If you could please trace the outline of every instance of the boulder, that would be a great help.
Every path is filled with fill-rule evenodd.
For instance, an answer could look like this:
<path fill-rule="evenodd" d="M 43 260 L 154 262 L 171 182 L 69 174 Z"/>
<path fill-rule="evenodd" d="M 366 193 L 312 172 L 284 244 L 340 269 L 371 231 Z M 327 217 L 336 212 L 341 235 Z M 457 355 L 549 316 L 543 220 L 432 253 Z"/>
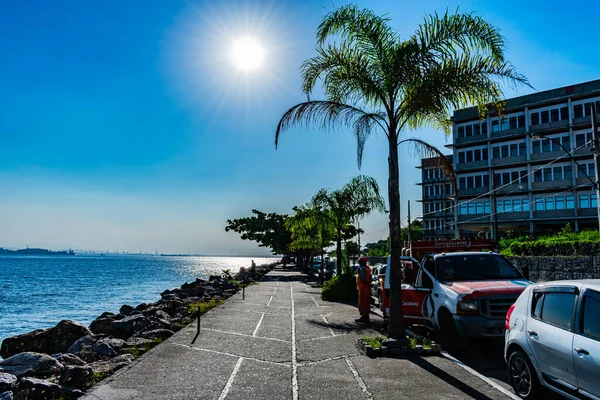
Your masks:
<path fill-rule="evenodd" d="M 7 373 L 0 373 L 0 393 L 2 392 L 9 391 L 16 387 L 17 380 L 17 376 Z"/>
<path fill-rule="evenodd" d="M 94 374 L 106 375 L 110 375 L 119 369 L 130 364 L 134 361 L 133 355 L 129 354 L 123 354 L 108 360 L 103 361 L 99 361 L 89 364 L 92 369 Z"/>
<path fill-rule="evenodd" d="M 14 396 L 14 400 L 28 400 L 29 392 L 29 390 L 19 390 Z"/>
<path fill-rule="evenodd" d="M 26 398 L 29 400 L 51 400 L 61 398 L 65 400 L 75 399 L 82 396 L 83 392 L 79 390 L 71 388 L 64 388 L 57 384 L 45 380 L 28 377 L 20 379 L 19 386 L 19 391 L 30 391 Z"/>
<path fill-rule="evenodd" d="M 123 347 L 123 349 L 124 349 L 143 346 L 148 345 L 152 346 L 155 342 L 150 339 L 139 337 L 132 337 L 127 340 L 127 341 Z"/>
<path fill-rule="evenodd" d="M 121 349 L 125 344 L 126 343 L 124 340 L 117 338 L 116 338 L 109 337 L 98 340 L 98 343 L 105 343 L 109 345 L 112 348 L 117 351 Z"/>
<path fill-rule="evenodd" d="M 69 353 L 65 353 L 63 354 L 58 354 L 52 355 L 52 356 L 65 366 L 71 365 L 80 366 L 84 365 L 87 363 L 74 354 Z"/>
<path fill-rule="evenodd" d="M 101 316 L 95 319 L 90 325 L 90 329 L 94 334 L 98 334 L 115 335 L 116 330 L 114 326 L 115 322 L 119 320 L 114 314 L 107 316 Z"/>
<path fill-rule="evenodd" d="M 7 338 L 2 343 L 0 350 L 0 355 L 4 358 L 8 358 L 16 354 L 24 352 L 33 352 L 51 354 L 66 352 L 73 343 L 83 336 L 92 332 L 86 327 L 69 320 L 63 320 L 52 328 L 38 330 L 24 334 Z"/>
<path fill-rule="evenodd" d="M 125 316 L 129 315 L 131 312 L 135 310 L 134 307 L 125 304 L 120 308 L 119 313 Z"/>
<path fill-rule="evenodd" d="M 83 366 L 67 366 L 63 371 L 59 379 L 59 384 L 63 386 L 74 387 L 72 388 L 82 389 L 86 388 L 91 381 L 93 377 L 94 373 L 92 367 L 87 365 Z"/>
<path fill-rule="evenodd" d="M 143 338 L 152 339 L 159 339 L 164 340 L 172 336 L 175 333 L 171 330 L 167 329 L 154 329 L 156 330 L 147 331 L 139 333 L 138 336 Z"/>
<path fill-rule="evenodd" d="M 0 362 L 0 366 L 4 371 L 17 376 L 21 376 L 28 375 L 45 377 L 58 373 L 63 369 L 63 365 L 57 360 L 49 355 L 31 352 L 23 352 L 8 358 Z"/>
<path fill-rule="evenodd" d="M 137 332 L 145 330 L 153 326 L 153 321 L 150 319 L 142 315 L 133 315 L 124 318 L 118 321 L 115 321 L 113 325 L 115 331 L 114 336 L 122 339 L 126 339 L 132 336 Z"/>
<path fill-rule="evenodd" d="M 77 341 L 68 349 L 68 353 L 76 355 L 82 359 L 87 361 L 91 359 L 93 345 L 97 342 L 93 335 L 88 335 L 81 338 Z"/>
<path fill-rule="evenodd" d="M 5 391 L 7 392 L 1 392 L 0 395 L 0 400 L 14 400 L 13 395 L 14 394 L 10 391 Z"/>
<path fill-rule="evenodd" d="M 148 317 L 152 317 L 168 321 L 170 320 L 171 316 L 166 312 L 161 309 L 152 309 L 150 310 L 144 311 L 143 314 L 144 315 Z"/>
<path fill-rule="evenodd" d="M 142 311 L 149 307 L 148 306 L 146 303 L 142 303 L 137 306 L 136 307 L 135 309 L 139 311 Z"/>
<path fill-rule="evenodd" d="M 108 344 L 104 342 L 98 342 L 92 347 L 92 351 L 94 355 L 93 359 L 103 359 L 113 357 L 117 355 L 118 353 Z"/>

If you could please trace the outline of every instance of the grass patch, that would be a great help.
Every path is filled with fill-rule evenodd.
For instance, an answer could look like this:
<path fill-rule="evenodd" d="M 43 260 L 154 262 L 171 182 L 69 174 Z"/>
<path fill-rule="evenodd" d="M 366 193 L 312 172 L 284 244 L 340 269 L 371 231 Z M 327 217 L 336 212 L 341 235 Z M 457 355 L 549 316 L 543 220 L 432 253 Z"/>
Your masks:
<path fill-rule="evenodd" d="M 198 311 L 202 314 L 203 314 L 215 307 L 223 303 L 223 300 L 219 300 L 211 299 L 210 301 L 193 303 L 188 305 L 188 311 L 191 313 L 197 313 Z"/>
<path fill-rule="evenodd" d="M 321 299 L 328 301 L 343 301 L 356 299 L 358 295 L 355 276 L 351 274 L 343 274 L 341 275 L 337 275 L 325 282 L 321 291 Z"/>
<path fill-rule="evenodd" d="M 374 337 L 365 337 L 361 338 L 365 343 L 375 349 L 380 348 L 382 347 L 382 343 L 387 338 L 383 336 L 378 336 Z"/>

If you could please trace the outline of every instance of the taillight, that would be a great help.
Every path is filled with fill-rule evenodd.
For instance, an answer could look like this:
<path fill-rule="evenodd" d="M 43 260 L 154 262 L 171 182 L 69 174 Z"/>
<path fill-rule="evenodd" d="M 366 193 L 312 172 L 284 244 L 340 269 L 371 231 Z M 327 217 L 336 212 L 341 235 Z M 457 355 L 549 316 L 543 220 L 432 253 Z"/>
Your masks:
<path fill-rule="evenodd" d="M 505 330 L 509 331 L 510 329 L 510 319 L 513 312 L 515 308 L 515 304 L 512 304 L 507 312 L 505 320 Z"/>

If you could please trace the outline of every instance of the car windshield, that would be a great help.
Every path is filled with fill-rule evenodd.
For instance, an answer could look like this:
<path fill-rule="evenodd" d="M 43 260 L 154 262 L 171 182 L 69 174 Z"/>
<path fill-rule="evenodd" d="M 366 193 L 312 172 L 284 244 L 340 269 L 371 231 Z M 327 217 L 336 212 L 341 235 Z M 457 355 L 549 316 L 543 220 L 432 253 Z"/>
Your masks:
<path fill-rule="evenodd" d="M 523 278 L 516 268 L 505 259 L 499 255 L 485 254 L 445 256 L 436 258 L 436 270 L 438 279 L 444 282 L 499 279 L 501 280 L 512 279 L 521 279 Z"/>

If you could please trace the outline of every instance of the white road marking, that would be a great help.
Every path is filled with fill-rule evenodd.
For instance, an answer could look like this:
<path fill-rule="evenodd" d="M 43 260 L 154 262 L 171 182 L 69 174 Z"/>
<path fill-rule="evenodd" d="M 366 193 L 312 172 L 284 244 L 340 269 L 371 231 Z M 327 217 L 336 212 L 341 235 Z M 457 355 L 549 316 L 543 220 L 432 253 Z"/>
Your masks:
<path fill-rule="evenodd" d="M 289 343 L 289 341 L 275 338 L 271 338 L 255 336 L 236 332 L 217 330 L 218 329 L 204 328 L 200 328 L 203 330 L 215 332 L 237 336 L 250 337 L 254 337 L 258 339 L 261 339 L 275 341 Z"/>
<path fill-rule="evenodd" d="M 278 280 L 276 286 L 279 286 L 280 282 Z"/>
<path fill-rule="evenodd" d="M 318 303 L 312 295 L 311 298 L 315 304 L 316 307 L 320 307 Z"/>
<path fill-rule="evenodd" d="M 290 281 L 291 314 L 291 320 L 292 336 L 291 340 L 292 350 L 292 388 L 293 400 L 298 400 L 298 379 L 297 372 L 298 364 L 297 359 L 296 344 L 295 321 L 295 313 L 294 302 L 293 289 L 293 285 Z"/>
<path fill-rule="evenodd" d="M 229 378 L 218 399 L 219 400 L 223 400 L 226 398 L 229 391 L 231 387 L 239 369 L 244 358 L 240 357 L 234 368 L 234 369 Z"/>
<path fill-rule="evenodd" d="M 266 306 L 268 306 L 266 307 L 270 306 L 270 304 L 273 298 L 273 296 L 270 296 L 270 298 Z"/>
<path fill-rule="evenodd" d="M 464 364 L 459 360 L 448 354 L 448 353 L 444 351 L 440 353 L 440 354 L 464 369 L 468 372 L 481 379 L 485 382 L 491 386 L 504 394 L 510 398 L 514 400 L 519 400 L 520 398 L 513 393 L 503 387 L 490 379 Z"/>
<path fill-rule="evenodd" d="M 193 350 L 212 353 L 227 356 L 239 358 L 240 355 L 233 354 L 214 350 L 202 348 L 195 347 L 187 345 L 175 343 L 169 343 L 175 346 L 185 347 Z M 276 362 L 265 360 L 249 357 L 244 356 L 243 358 L 247 360 L 253 361 L 286 367 L 288 368 L 292 366 L 287 363 L 283 362 Z"/>
<path fill-rule="evenodd" d="M 241 301 L 236 303 L 248 305 L 253 305 L 263 307 L 265 307 L 265 304 L 261 304 L 255 303 L 243 302 Z M 284 309 L 288 309 L 291 307 L 285 306 L 269 306 L 271 307 Z M 234 303 L 235 305 L 235 302 Z"/>
<path fill-rule="evenodd" d="M 252 336 L 255 337 L 256 337 L 258 331 L 263 320 L 265 313 L 263 312 L 259 321 L 254 331 Z"/>
<path fill-rule="evenodd" d="M 300 363 L 299 364 L 300 367 L 309 366 L 315 364 L 317 364 L 346 358 L 349 357 L 361 355 L 361 353 L 352 353 L 352 354 L 330 357 L 325 359 Z"/>
<path fill-rule="evenodd" d="M 323 320 L 327 326 L 331 335 L 332 336 L 336 336 L 335 332 L 333 331 L 326 318 L 324 315 L 321 315 Z"/>
<path fill-rule="evenodd" d="M 336 338 L 350 334 L 351 333 L 340 333 L 342 334 L 337 334 L 334 336 L 330 336 L 332 335 L 318 337 L 314 338 L 305 339 L 298 341 L 301 342 L 305 342 L 317 340 L 329 339 Z"/>
<path fill-rule="evenodd" d="M 373 395 L 369 392 L 364 382 L 358 373 L 358 372 L 351 361 L 347 355 L 346 357 L 344 357 L 347 364 L 355 378 L 364 395 L 366 399 L 373 399 Z"/>

